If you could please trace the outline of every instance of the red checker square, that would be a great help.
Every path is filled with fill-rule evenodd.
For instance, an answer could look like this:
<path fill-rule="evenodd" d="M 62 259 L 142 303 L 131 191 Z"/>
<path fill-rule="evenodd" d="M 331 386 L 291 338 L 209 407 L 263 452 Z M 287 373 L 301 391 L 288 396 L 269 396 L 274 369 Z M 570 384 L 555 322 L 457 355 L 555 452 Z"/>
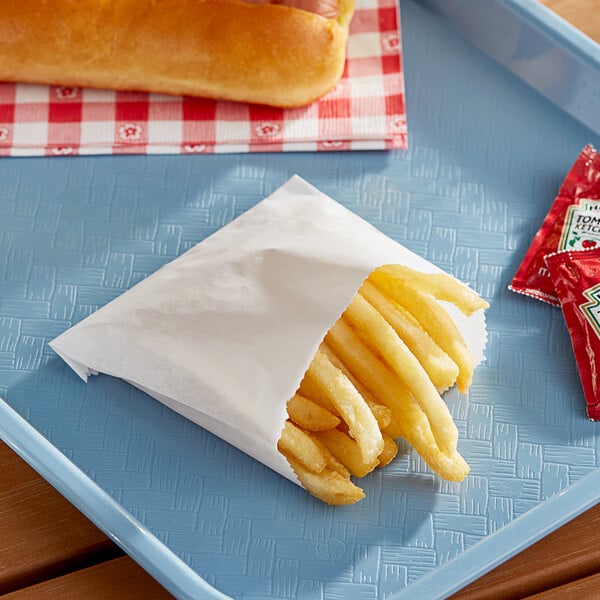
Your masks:
<path fill-rule="evenodd" d="M 282 109 L 263 105 L 253 104 L 248 104 L 248 110 L 249 118 L 251 122 L 260 121 L 281 121 L 283 118 L 283 113 Z"/>
<path fill-rule="evenodd" d="M 14 122 L 15 108 L 14 104 L 10 103 L 0 103 L 0 123 L 10 123 Z"/>
<path fill-rule="evenodd" d="M 48 119 L 50 123 L 65 123 L 80 122 L 82 117 L 82 106 L 81 102 L 73 103 L 62 103 L 50 102 L 48 106 Z"/>
<path fill-rule="evenodd" d="M 395 7 L 390 7 L 388 8 L 383 8 L 378 11 L 379 29 L 382 33 L 391 31 L 397 33 L 398 31 L 398 27 L 397 12 Z"/>
<path fill-rule="evenodd" d="M 351 101 L 349 97 L 337 98 L 323 98 L 318 104 L 318 113 L 319 119 L 327 120 L 330 119 L 338 119 L 342 118 L 346 119 L 351 117 L 352 111 Z"/>
<path fill-rule="evenodd" d="M 146 100 L 130 101 L 123 102 L 119 100 L 116 101 L 115 106 L 115 119 L 118 121 L 147 121 L 149 113 L 149 102 L 147 98 Z"/>
<path fill-rule="evenodd" d="M 403 115 L 405 112 L 405 105 L 404 98 L 403 94 L 391 94 L 386 96 L 386 115 Z"/>
<path fill-rule="evenodd" d="M 382 56 L 381 61 L 382 74 L 386 74 L 401 73 L 401 63 L 399 55 L 395 54 L 388 55 Z"/>
<path fill-rule="evenodd" d="M 184 121 L 214 121 L 216 117 L 217 105 L 217 101 L 210 99 L 204 99 L 184 97 L 182 101 L 182 117 Z"/>

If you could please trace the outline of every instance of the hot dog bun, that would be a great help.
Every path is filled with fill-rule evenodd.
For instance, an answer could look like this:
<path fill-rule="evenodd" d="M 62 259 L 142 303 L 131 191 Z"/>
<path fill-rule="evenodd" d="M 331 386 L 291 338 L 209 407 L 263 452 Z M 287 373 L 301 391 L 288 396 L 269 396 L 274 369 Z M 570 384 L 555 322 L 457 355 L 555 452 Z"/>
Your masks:
<path fill-rule="evenodd" d="M 349 22 L 353 11 L 353 0 L 340 0 L 337 19 L 328 19 L 307 11 L 276 4 L 252 4 L 237 0 L 0 0 L 0 81 L 62 85 L 197 96 L 287 107 L 307 105 L 335 86 L 343 71 Z"/>

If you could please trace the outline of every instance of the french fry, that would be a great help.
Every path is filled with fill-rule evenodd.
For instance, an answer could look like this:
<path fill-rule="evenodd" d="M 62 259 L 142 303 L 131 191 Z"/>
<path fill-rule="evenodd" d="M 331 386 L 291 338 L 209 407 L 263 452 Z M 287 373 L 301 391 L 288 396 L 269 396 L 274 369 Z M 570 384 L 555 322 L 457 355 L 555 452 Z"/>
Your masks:
<path fill-rule="evenodd" d="M 348 426 L 350 435 L 355 439 L 365 463 L 373 462 L 383 449 L 383 439 L 376 420 L 365 401 L 350 381 L 340 370 L 335 367 L 323 352 L 317 351 L 307 372 L 313 379 L 322 392 L 336 408 Z"/>
<path fill-rule="evenodd" d="M 341 422 L 339 417 L 324 408 L 315 402 L 296 393 L 287 403 L 287 412 L 291 420 L 296 424 L 306 430 L 311 431 L 318 431 L 337 427 Z"/>
<path fill-rule="evenodd" d="M 388 277 L 402 281 L 409 281 L 415 286 L 438 299 L 452 303 L 468 317 L 478 310 L 488 308 L 489 304 L 473 290 L 453 277 L 445 273 L 428 274 L 417 271 L 403 265 L 387 265 L 377 268 L 376 272 L 385 273 Z"/>
<path fill-rule="evenodd" d="M 444 390 L 454 385 L 459 372 L 458 366 L 436 343 L 430 336 L 407 311 L 389 299 L 374 285 L 367 280 L 362 286 L 360 292 L 365 298 L 386 320 L 392 327 L 421 364 L 436 388 Z"/>
<path fill-rule="evenodd" d="M 300 463 L 292 459 L 288 459 L 290 465 L 304 488 L 317 498 L 331 505 L 342 505 L 353 504 L 365 497 L 362 489 L 353 484 L 351 480 L 334 470 L 326 469 L 319 474 L 312 472 L 307 469 Z"/>
<path fill-rule="evenodd" d="M 404 410 L 406 403 L 414 401 L 408 389 L 371 351 L 345 320 L 339 319 L 328 332 L 325 338 L 328 346 L 332 348 L 359 382 L 382 404 L 390 409 L 393 415 L 400 413 Z"/>
<path fill-rule="evenodd" d="M 385 444 L 382 444 L 382 451 L 374 458 L 369 461 L 365 461 L 362 455 L 361 450 L 356 441 L 346 434 L 336 429 L 313 433 L 316 439 L 322 443 L 350 472 L 354 477 L 362 477 L 372 471 L 378 464 L 379 460 L 379 456 L 383 450 Z"/>
<path fill-rule="evenodd" d="M 287 420 L 284 425 L 278 444 L 278 450 L 288 458 L 292 458 L 303 465 L 307 469 L 313 472 L 318 473 L 322 472 L 327 466 L 327 457 L 322 451 L 320 445 L 315 442 L 312 436 Z"/>
<path fill-rule="evenodd" d="M 384 448 L 382 452 L 378 458 L 378 463 L 377 467 L 382 468 L 386 466 L 394 459 L 397 454 L 398 450 L 397 442 L 392 438 L 388 435 L 383 435 L 384 443 Z"/>
<path fill-rule="evenodd" d="M 329 396 L 323 393 L 322 388 L 315 379 L 314 374 L 308 369 L 301 382 L 299 389 L 297 393 L 302 396 L 314 402 L 332 414 L 341 418 L 341 416 L 337 408 L 329 398 Z"/>
<path fill-rule="evenodd" d="M 324 456 L 326 456 L 327 464 L 327 468 L 338 473 L 346 478 L 350 478 L 351 474 L 347 467 L 337 459 L 321 441 L 315 438 L 314 439 L 315 443 L 319 444 L 322 450 Z"/>
<path fill-rule="evenodd" d="M 382 435 L 386 435 L 390 437 L 395 440 L 399 438 L 403 437 L 403 430 L 398 426 L 397 422 L 393 416 L 392 417 L 391 422 L 386 428 L 382 429 Z"/>
<path fill-rule="evenodd" d="M 397 279 L 392 279 L 383 271 L 376 270 L 368 278 L 389 297 L 402 306 L 415 317 L 431 337 L 452 359 L 458 365 L 459 371 L 457 382 L 458 391 L 465 394 L 471 384 L 474 368 L 473 358 L 462 337 L 455 323 L 444 309 L 433 297 L 422 292 L 408 283 Z"/>
<path fill-rule="evenodd" d="M 416 403 L 412 405 L 408 404 L 405 411 L 397 419 L 397 425 L 403 431 L 402 436 L 423 459 L 430 468 L 441 477 L 447 480 L 461 482 L 470 470 L 468 465 L 458 451 L 447 453 L 441 451 L 437 444 L 426 416 Z"/>
<path fill-rule="evenodd" d="M 354 298 L 344 313 L 343 318 L 349 321 L 367 346 L 379 354 L 410 390 L 426 414 L 439 447 L 444 451 L 450 454 L 456 450 L 458 433 L 447 406 L 419 362 L 389 324 L 367 300 L 359 293 Z"/>
<path fill-rule="evenodd" d="M 455 384 L 462 393 L 470 386 L 474 368 L 473 358 L 452 318 L 438 301 L 452 303 L 467 316 L 487 307 L 487 303 L 465 285 L 446 274 L 424 274 L 400 265 L 385 265 L 372 272 L 343 314 L 327 333 L 304 376 L 297 392 L 287 403 L 288 418 L 282 431 L 278 445 L 305 489 L 328 504 L 351 504 L 364 497 L 364 492 L 350 480 L 350 476 L 363 477 L 374 469 L 387 466 L 398 453 L 397 438 L 404 438 L 435 473 L 447 480 L 462 481 L 469 472 L 469 466 L 457 450 L 458 430 L 440 393 Z"/>
<path fill-rule="evenodd" d="M 335 353 L 326 343 L 322 343 L 320 347 L 321 351 L 325 353 L 333 364 L 347 376 L 364 399 L 377 421 L 379 427 L 382 431 L 390 426 L 392 419 L 392 414 L 389 408 L 383 405 L 376 400 L 371 392 L 362 385 L 347 368 Z"/>
<path fill-rule="evenodd" d="M 449 455 L 442 452 L 438 446 L 434 437 L 427 417 L 404 384 L 375 357 L 350 326 L 340 318 L 326 335 L 326 341 L 342 358 L 358 379 L 384 404 L 393 410 L 392 424 L 387 428 L 385 433 L 394 439 L 401 437 L 408 441 L 434 472 L 446 479 L 460 482 L 469 471 L 468 467 L 458 452 Z"/>

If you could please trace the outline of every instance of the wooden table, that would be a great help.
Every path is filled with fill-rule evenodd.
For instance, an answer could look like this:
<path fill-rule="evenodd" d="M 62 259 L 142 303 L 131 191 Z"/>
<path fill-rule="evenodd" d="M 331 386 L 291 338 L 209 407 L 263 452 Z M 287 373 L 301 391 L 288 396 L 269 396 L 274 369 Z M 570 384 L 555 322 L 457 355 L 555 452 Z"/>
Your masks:
<path fill-rule="evenodd" d="M 7 600 L 67 599 L 100 600 L 158 600 L 171 597 L 164 589 L 4 444 L 0 442 L 0 595 Z M 600 598 L 600 504 L 473 583 L 452 598 L 459 600 L 472 600 L 527 598 L 539 600 Z M 600 41 L 600 0 L 543 0 L 547 5 L 595 40 Z"/>

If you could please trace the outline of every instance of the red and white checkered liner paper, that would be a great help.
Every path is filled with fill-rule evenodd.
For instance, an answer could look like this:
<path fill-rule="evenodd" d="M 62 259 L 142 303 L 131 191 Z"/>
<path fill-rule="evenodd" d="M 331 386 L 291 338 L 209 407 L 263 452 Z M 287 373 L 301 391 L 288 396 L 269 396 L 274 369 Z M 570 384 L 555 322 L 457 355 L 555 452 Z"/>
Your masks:
<path fill-rule="evenodd" d="M 150 94 L 4 83 L 0 85 L 0 156 L 36 156 L 47 155 L 225 153 L 383 149 L 405 148 L 407 139 L 398 0 L 356 0 L 355 14 L 351 23 L 345 72 L 336 88 L 310 106 L 298 109 L 277 109 L 256 105 Z"/>

